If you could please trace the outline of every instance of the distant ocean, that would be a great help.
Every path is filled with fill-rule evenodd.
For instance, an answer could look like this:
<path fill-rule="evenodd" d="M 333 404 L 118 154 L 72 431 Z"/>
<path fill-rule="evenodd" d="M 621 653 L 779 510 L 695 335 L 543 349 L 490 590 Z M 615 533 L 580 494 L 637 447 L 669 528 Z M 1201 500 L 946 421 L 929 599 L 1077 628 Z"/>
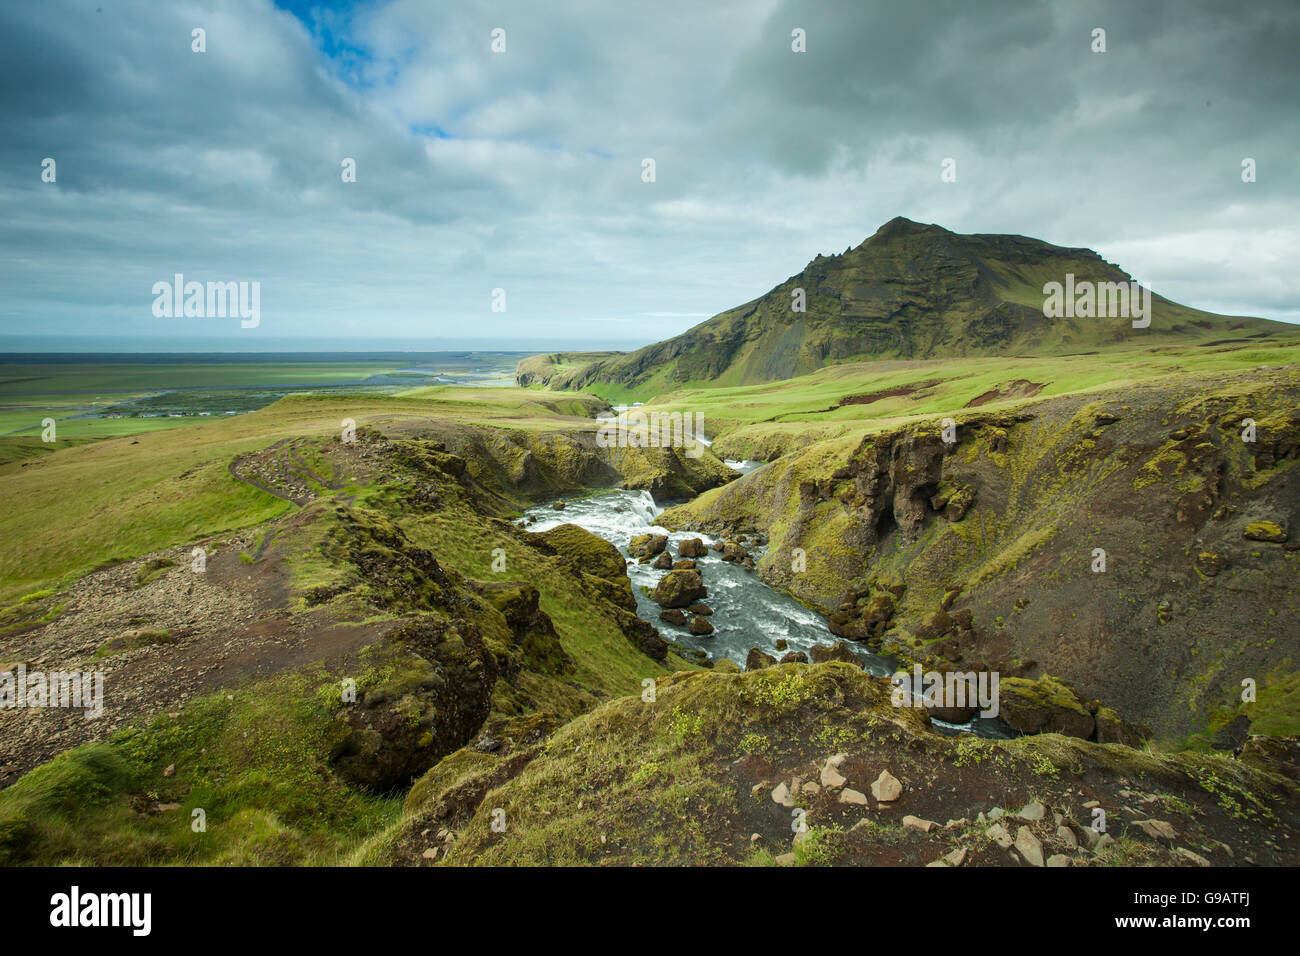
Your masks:
<path fill-rule="evenodd" d="M 156 355 L 161 354 L 220 355 L 243 354 L 260 356 L 311 353 L 321 353 L 317 357 L 381 353 L 385 355 L 443 354 L 460 352 L 529 353 L 564 351 L 632 351 L 649 343 L 643 340 L 586 340 L 527 338 L 402 338 L 380 337 L 335 338 L 240 336 L 200 337 L 0 335 L 0 362 L 23 353 L 54 353 L 62 355 Z"/>

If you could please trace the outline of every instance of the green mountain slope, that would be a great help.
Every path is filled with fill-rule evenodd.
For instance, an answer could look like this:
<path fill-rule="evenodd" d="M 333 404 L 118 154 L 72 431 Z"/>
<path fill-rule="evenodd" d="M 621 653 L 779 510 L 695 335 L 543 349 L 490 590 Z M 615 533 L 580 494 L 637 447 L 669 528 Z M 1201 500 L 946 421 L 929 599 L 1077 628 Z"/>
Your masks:
<path fill-rule="evenodd" d="M 520 363 L 519 383 L 592 390 L 607 397 L 648 397 L 684 384 L 747 385 L 789 378 L 845 361 L 882 358 L 905 359 L 1082 352 L 1139 343 L 1184 344 L 1296 334 L 1290 326 L 1262 319 L 1223 316 L 1204 312 L 1152 295 L 1150 327 L 1134 328 L 1129 318 L 1045 318 L 1043 285 L 1074 275 L 1075 282 L 1129 282 L 1131 276 L 1089 249 L 1059 247 L 1031 238 L 1008 235 L 961 235 L 900 217 L 890 221 L 858 247 L 832 257 L 817 256 L 805 269 L 759 298 L 710 319 L 683 334 L 628 354 L 598 357 L 583 365 L 573 356 L 535 356 Z M 802 312 L 792 305 L 800 288 L 806 303 Z"/>

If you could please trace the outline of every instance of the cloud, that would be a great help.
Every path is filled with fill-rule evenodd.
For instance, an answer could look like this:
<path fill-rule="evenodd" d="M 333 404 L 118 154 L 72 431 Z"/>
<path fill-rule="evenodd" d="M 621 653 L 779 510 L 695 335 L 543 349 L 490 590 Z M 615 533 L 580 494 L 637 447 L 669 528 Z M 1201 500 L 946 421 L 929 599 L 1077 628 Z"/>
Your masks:
<path fill-rule="evenodd" d="M 406 0 L 333 8 L 298 3 L 291 12 L 263 0 L 164 4 L 55 2 L 0 7 L 0 332 L 229 336 L 232 343 L 252 333 L 211 320 L 154 320 L 151 285 L 179 271 L 196 279 L 261 281 L 264 335 L 562 337 L 658 340 L 766 291 L 818 254 L 844 250 L 897 214 L 967 232 L 1012 232 L 1099 250 L 1174 299 L 1201 307 L 1300 320 L 1295 221 L 1299 221 L 1295 49 L 1300 43 L 1300 12 L 1293 4 L 1016 2 L 880 4 L 763 0 L 661 4 L 655 11 L 589 0 L 542 12 L 534 2 L 431 4 Z M 39 181 L 43 157 L 57 160 L 57 184 Z M 1242 158 L 1257 160 L 1258 182 L 1241 182 Z M 508 311 L 491 312 L 492 289 L 508 290 Z M 207 53 L 191 52 L 191 30 L 206 29 Z M 1093 28 L 1107 29 L 1107 52 L 1091 52 Z M 956 160 L 957 182 L 940 182 L 942 159 Z M 807 53 L 791 51 L 790 31 L 806 30 Z M 505 28 L 507 52 L 492 53 L 491 30 Z M 343 159 L 356 160 L 357 182 L 341 181 Z M 656 160 L 655 182 L 640 179 L 645 157 Z"/>

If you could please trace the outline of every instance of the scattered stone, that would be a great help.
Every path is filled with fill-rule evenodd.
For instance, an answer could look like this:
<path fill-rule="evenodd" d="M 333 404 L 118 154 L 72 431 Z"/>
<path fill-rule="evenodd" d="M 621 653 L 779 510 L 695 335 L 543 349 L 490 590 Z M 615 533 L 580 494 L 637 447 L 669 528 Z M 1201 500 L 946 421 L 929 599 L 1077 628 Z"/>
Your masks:
<path fill-rule="evenodd" d="M 1031 822 L 1035 822 L 1043 819 L 1046 813 L 1046 807 L 1040 802 L 1035 800 L 1026 805 L 1017 815 L 1019 819 Z"/>
<path fill-rule="evenodd" d="M 996 823 L 986 829 L 985 835 L 996 842 L 1003 850 L 1012 847 L 1013 841 L 1007 829 L 1001 823 Z"/>
<path fill-rule="evenodd" d="M 1186 859 L 1197 866 L 1208 867 L 1212 865 L 1208 859 L 1192 851 L 1185 848 L 1179 847 L 1174 851 L 1177 855 Z"/>
<path fill-rule="evenodd" d="M 439 851 L 437 847 L 431 847 L 422 852 L 423 859 L 432 860 L 436 859 Z"/>
<path fill-rule="evenodd" d="M 868 805 L 868 801 L 866 795 L 858 791 L 851 788 L 846 788 L 841 791 L 839 798 L 839 802 L 852 805 Z"/>
<path fill-rule="evenodd" d="M 1014 846 L 1031 865 L 1038 867 L 1044 867 L 1044 860 L 1040 841 L 1027 826 L 1021 826 L 1017 832 Z"/>
<path fill-rule="evenodd" d="M 659 615 L 659 619 L 676 626 L 683 627 L 687 625 L 687 619 L 683 611 L 676 609 L 663 609 Z"/>
<path fill-rule="evenodd" d="M 814 782 L 810 781 L 802 784 L 802 792 L 807 794 L 814 795 L 821 792 L 822 787 Z"/>
<path fill-rule="evenodd" d="M 847 781 L 845 777 L 839 773 L 836 767 L 828 760 L 820 772 L 820 779 L 821 785 L 828 788 L 835 789 L 842 787 Z"/>
<path fill-rule="evenodd" d="M 896 801 L 902 793 L 902 785 L 888 770 L 884 770 L 871 785 L 872 796 L 879 802 L 884 803 Z"/>
<path fill-rule="evenodd" d="M 1068 867 L 1072 864 L 1069 857 L 1063 854 L 1055 854 L 1047 858 L 1046 867 Z"/>
<path fill-rule="evenodd" d="M 698 602 L 689 606 L 687 610 L 694 614 L 702 616 L 711 616 L 714 612 L 710 607 L 702 603 Z"/>
<path fill-rule="evenodd" d="M 987 819 L 992 820 L 997 820 L 1001 818 L 1005 815 L 1005 811 L 999 807 L 993 807 L 988 813 Z"/>
<path fill-rule="evenodd" d="M 1134 820 L 1134 825 L 1140 828 L 1149 836 L 1155 839 L 1162 839 L 1171 842 L 1177 840 L 1177 834 L 1174 828 L 1167 822 L 1154 819 Z"/>
<path fill-rule="evenodd" d="M 941 858 L 951 866 L 956 867 L 962 866 L 967 858 L 968 852 L 967 848 L 964 847 L 953 850 Z"/>
<path fill-rule="evenodd" d="M 791 795 L 790 787 L 783 781 L 774 788 L 771 793 L 771 797 L 774 802 L 784 807 L 790 808 L 794 806 L 794 802 Z"/>
<path fill-rule="evenodd" d="M 906 827 L 912 827 L 928 834 L 939 826 L 933 821 L 922 819 L 912 815 L 907 815 L 903 817 L 902 823 Z"/>
<path fill-rule="evenodd" d="M 790 866 L 795 864 L 796 858 L 793 853 L 785 853 L 777 856 L 775 860 L 778 865 L 785 866 Z"/>
<path fill-rule="evenodd" d="M 1072 830 L 1064 826 L 1059 826 L 1056 832 L 1057 837 L 1065 843 L 1069 849 L 1078 849 L 1078 839 Z"/>
<path fill-rule="evenodd" d="M 163 777 L 170 777 L 174 775 L 175 769 L 175 764 L 169 764 L 163 771 Z"/>
<path fill-rule="evenodd" d="M 673 565 L 673 561 L 669 553 L 665 550 L 659 554 L 651 564 L 652 568 L 659 570 L 671 570 Z"/>

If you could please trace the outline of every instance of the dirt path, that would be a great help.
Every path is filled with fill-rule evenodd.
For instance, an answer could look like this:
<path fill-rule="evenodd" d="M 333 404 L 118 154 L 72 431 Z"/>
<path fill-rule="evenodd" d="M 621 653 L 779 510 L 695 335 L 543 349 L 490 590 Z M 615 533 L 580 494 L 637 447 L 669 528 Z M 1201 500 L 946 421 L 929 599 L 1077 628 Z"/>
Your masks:
<path fill-rule="evenodd" d="M 191 571 L 188 547 L 152 555 L 177 562 L 137 587 L 137 574 L 144 560 L 126 562 L 88 574 L 68 591 L 63 614 L 46 626 L 0 637 L 0 670 L 13 672 L 21 661 L 32 672 L 103 670 L 104 714 L 88 720 L 80 710 L 23 708 L 0 710 L 0 788 L 65 750 L 105 737 L 131 723 L 156 714 L 179 711 L 189 699 L 229 689 L 317 661 L 339 662 L 383 637 L 395 624 L 345 625 L 329 618 L 324 610 L 295 614 L 290 609 L 287 573 L 279 554 L 269 549 L 264 559 L 250 565 L 238 559 L 241 551 L 252 547 L 263 529 L 253 529 L 222 543 L 202 574 Z"/>

